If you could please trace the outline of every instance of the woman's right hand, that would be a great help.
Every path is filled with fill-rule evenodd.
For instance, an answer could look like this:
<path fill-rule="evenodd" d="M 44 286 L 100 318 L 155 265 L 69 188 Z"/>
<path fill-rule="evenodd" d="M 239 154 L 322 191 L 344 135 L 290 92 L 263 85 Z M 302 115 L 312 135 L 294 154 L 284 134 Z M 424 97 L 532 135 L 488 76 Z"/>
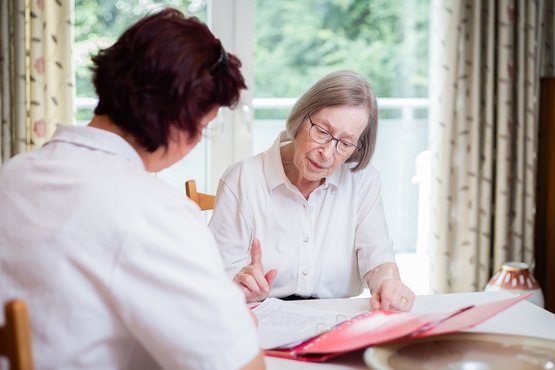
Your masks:
<path fill-rule="evenodd" d="M 252 243 L 250 254 L 251 254 L 251 263 L 240 270 L 235 276 L 233 280 L 235 282 L 241 287 L 245 295 L 247 303 L 262 301 L 268 296 L 274 280 L 277 274 L 277 269 L 271 269 L 265 275 L 264 272 L 262 262 L 262 253 L 260 243 L 257 239 L 254 239 Z"/>

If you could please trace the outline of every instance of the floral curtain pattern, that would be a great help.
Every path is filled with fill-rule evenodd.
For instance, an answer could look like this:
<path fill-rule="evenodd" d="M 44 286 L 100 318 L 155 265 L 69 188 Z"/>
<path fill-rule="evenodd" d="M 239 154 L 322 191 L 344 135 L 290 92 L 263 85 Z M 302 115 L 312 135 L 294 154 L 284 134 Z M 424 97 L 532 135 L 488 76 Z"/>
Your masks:
<path fill-rule="evenodd" d="M 40 0 L 24 1 L 18 0 L 4 0 L 0 8 L 0 14 L 2 33 L 0 48 L 0 64 L 1 98 L 0 164 L 15 154 L 41 146 L 53 133 L 57 124 L 71 124 L 74 116 L 74 75 L 72 65 L 73 21 L 73 0 L 61 0 L 50 1 Z"/>
<path fill-rule="evenodd" d="M 544 1 L 506 0 L 467 0 L 463 1 L 433 0 L 430 87 L 432 106 L 431 110 L 432 194 L 431 204 L 432 220 L 430 243 L 430 270 L 431 290 L 438 293 L 482 290 L 493 272 L 505 261 L 514 260 L 533 263 L 533 256 L 537 135 L 537 101 L 539 81 L 539 50 L 538 46 L 540 11 Z"/>

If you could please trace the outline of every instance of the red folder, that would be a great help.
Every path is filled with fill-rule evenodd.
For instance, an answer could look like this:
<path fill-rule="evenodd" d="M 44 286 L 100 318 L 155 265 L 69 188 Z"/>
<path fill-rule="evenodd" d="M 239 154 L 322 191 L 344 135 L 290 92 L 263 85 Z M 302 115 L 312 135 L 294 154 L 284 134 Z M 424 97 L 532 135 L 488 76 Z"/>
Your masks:
<path fill-rule="evenodd" d="M 479 305 L 473 305 L 449 312 L 429 314 L 417 314 L 394 311 L 373 311 L 359 315 L 336 326 L 330 330 L 291 348 L 281 349 L 269 349 L 265 351 L 266 355 L 310 362 L 320 362 L 356 350 L 384 343 L 420 338 L 460 331 L 477 325 L 530 295 L 523 295 Z"/>

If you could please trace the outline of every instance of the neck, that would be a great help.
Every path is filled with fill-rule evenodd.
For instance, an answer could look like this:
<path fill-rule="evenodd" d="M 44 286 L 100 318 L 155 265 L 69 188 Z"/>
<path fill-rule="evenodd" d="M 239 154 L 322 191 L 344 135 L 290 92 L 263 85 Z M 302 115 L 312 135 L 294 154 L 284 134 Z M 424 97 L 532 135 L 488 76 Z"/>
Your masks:
<path fill-rule="evenodd" d="M 285 145 L 280 148 L 281 159 L 285 174 L 292 184 L 297 187 L 305 199 L 308 199 L 311 193 L 326 180 L 322 179 L 317 181 L 312 181 L 305 179 L 295 165 L 293 160 L 294 146 L 294 141 Z"/>
<path fill-rule="evenodd" d="M 142 161 L 146 170 L 150 172 L 156 172 L 161 170 L 158 159 L 159 154 L 156 153 L 160 150 L 150 153 L 141 145 L 137 141 L 135 137 L 131 134 L 126 132 L 114 123 L 110 117 L 106 115 L 95 115 L 87 126 L 111 132 L 121 137 L 131 145 L 138 154 Z"/>

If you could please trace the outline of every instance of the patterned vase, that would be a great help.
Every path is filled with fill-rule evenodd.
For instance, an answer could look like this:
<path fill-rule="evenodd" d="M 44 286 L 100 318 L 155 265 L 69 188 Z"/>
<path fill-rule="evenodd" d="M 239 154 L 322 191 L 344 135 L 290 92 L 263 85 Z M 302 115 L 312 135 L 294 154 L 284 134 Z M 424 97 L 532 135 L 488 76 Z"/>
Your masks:
<path fill-rule="evenodd" d="M 544 307 L 544 299 L 542 291 L 538 283 L 531 272 L 528 264 L 520 262 L 505 262 L 494 274 L 485 287 L 485 291 L 497 291 L 502 290 L 517 294 L 522 294 L 533 293 L 527 300 L 541 307 Z"/>

